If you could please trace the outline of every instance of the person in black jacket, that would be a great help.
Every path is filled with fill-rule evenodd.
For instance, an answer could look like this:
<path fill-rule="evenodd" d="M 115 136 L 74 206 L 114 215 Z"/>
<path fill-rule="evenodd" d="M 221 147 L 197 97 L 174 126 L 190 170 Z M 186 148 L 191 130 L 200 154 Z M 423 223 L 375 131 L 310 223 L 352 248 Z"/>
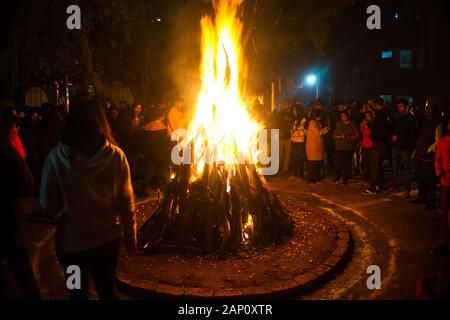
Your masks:
<path fill-rule="evenodd" d="M 384 169 L 383 165 L 385 152 L 387 148 L 387 144 L 390 138 L 390 126 L 386 110 L 384 107 L 384 100 L 380 98 L 376 100 L 374 108 L 374 118 L 372 122 L 368 124 L 369 128 L 372 132 L 371 137 L 374 144 L 370 158 L 370 175 L 369 179 L 370 183 L 370 188 L 364 191 L 363 194 L 370 195 L 375 195 L 381 192 L 384 188 Z"/>
<path fill-rule="evenodd" d="M 170 151 L 170 139 L 166 122 L 166 110 L 158 109 L 154 111 L 153 120 L 143 125 L 141 135 L 141 144 L 144 156 L 145 156 L 144 164 L 143 183 L 143 187 L 141 191 L 143 195 L 148 195 L 147 190 L 150 186 L 155 189 L 163 187 L 167 184 L 169 177 Z"/>
<path fill-rule="evenodd" d="M 437 179 L 434 168 L 434 158 L 438 139 L 442 136 L 442 125 L 439 118 L 436 105 L 432 103 L 428 103 L 425 107 L 425 117 L 421 120 L 419 134 L 416 140 L 415 147 L 415 159 L 417 159 L 417 177 L 418 181 L 419 197 L 411 202 L 415 204 L 426 204 L 425 210 L 430 211 L 436 209 L 436 191 Z"/>
<path fill-rule="evenodd" d="M 0 211 L 2 219 L 0 226 L 0 260 L 3 266 L 6 261 L 12 273 L 20 288 L 25 299 L 40 299 L 41 297 L 37 282 L 33 273 L 31 261 L 26 242 L 23 230 L 23 220 L 19 213 L 19 198 L 23 198 L 31 196 L 34 190 L 34 183 L 32 175 L 25 161 L 18 153 L 9 140 L 9 133 L 11 129 L 15 124 L 17 120 L 12 116 L 6 116 L 2 117 L 0 128 Z M 5 285 L 5 281 L 1 281 L 0 286 L 0 293 L 1 299 L 7 298 L 11 298 Z"/>
<path fill-rule="evenodd" d="M 291 128 L 294 122 L 294 119 L 290 104 L 287 100 L 284 105 L 282 110 L 278 113 L 277 121 L 279 132 L 279 149 L 280 163 L 281 167 L 283 173 L 289 173 L 291 154 Z"/>
<path fill-rule="evenodd" d="M 402 99 L 397 102 L 398 113 L 393 121 L 391 142 L 392 140 L 392 155 L 394 186 L 393 186 L 396 191 L 400 191 L 400 168 L 402 163 L 403 163 L 405 174 L 405 197 L 409 199 L 411 188 L 411 160 L 412 152 L 417 134 L 417 122 L 414 116 L 409 112 L 406 100 Z"/>

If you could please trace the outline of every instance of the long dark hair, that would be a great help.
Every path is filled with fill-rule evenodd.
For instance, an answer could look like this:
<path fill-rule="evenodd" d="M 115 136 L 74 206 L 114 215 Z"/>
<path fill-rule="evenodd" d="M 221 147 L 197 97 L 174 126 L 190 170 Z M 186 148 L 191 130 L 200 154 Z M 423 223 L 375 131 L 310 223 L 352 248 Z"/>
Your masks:
<path fill-rule="evenodd" d="M 104 142 L 106 140 L 115 145 L 117 145 L 112 135 L 109 123 L 102 107 L 98 101 L 94 99 L 82 98 L 73 101 L 70 106 L 70 110 L 65 127 L 62 135 L 61 142 L 74 150 L 79 150 L 95 141 L 99 141 Z"/>

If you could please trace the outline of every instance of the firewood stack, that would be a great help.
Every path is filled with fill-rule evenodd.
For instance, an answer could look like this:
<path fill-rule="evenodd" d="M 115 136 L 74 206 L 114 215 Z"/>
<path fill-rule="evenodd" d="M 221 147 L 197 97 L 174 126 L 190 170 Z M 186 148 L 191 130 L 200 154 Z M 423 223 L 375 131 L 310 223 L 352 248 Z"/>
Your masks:
<path fill-rule="evenodd" d="M 140 246 L 148 253 L 165 251 L 178 252 L 187 252 L 191 251 L 200 253 L 215 254 L 221 257 L 246 245 L 258 247 L 281 243 L 285 239 L 293 235 L 293 222 L 275 194 L 271 192 L 266 180 L 257 170 L 255 165 L 236 165 L 235 174 L 229 175 L 224 166 L 215 164 L 205 166 L 202 176 L 190 183 L 191 165 L 178 165 L 176 174 L 165 190 L 163 199 L 157 211 L 142 226 L 139 233 Z"/>

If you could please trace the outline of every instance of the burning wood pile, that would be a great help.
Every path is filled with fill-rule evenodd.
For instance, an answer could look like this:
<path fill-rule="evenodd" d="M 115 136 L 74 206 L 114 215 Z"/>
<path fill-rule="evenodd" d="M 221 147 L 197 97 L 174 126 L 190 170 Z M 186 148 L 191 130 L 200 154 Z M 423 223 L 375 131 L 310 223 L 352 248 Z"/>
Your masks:
<path fill-rule="evenodd" d="M 228 185 L 225 171 L 216 165 L 206 169 L 208 173 L 193 183 L 189 183 L 190 166 L 180 166 L 175 178 L 169 185 L 165 193 L 162 203 L 156 212 L 142 227 L 140 231 L 141 243 L 147 251 L 152 251 L 161 246 L 171 247 L 175 249 L 196 249 L 202 252 L 223 254 L 237 249 L 244 244 L 251 244 L 257 246 L 263 246 L 279 242 L 292 235 L 292 224 L 288 215 L 275 194 L 271 192 L 265 180 L 257 171 L 255 166 L 239 165 L 235 174 Z"/>
<path fill-rule="evenodd" d="M 258 141 L 260 125 L 253 119 L 241 92 L 245 86 L 245 74 L 246 66 L 241 46 L 242 25 L 237 13 L 242 0 L 213 0 L 215 20 L 207 16 L 201 19 L 202 39 L 201 88 L 197 102 L 194 117 L 189 126 L 188 136 L 183 139 L 184 150 L 193 150 L 189 161 L 178 166 L 166 190 L 161 204 L 154 215 L 145 222 L 140 231 L 140 243 L 147 252 L 168 248 L 185 250 L 190 249 L 207 253 L 216 253 L 222 256 L 247 244 L 258 246 L 280 243 L 284 239 L 292 235 L 293 225 L 289 216 L 276 196 L 271 191 L 259 168 L 259 157 L 265 150 Z"/>

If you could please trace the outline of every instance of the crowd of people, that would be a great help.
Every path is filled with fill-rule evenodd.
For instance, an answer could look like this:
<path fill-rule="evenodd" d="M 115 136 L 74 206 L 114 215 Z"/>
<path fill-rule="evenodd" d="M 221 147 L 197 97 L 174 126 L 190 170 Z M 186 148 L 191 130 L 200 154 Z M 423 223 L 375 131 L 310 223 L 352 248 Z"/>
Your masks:
<path fill-rule="evenodd" d="M 173 131 L 184 126 L 184 102 L 180 98 L 168 107 L 165 102 L 156 106 L 144 107 L 138 102 L 131 105 L 122 100 L 118 106 L 100 103 L 104 109 L 111 131 L 112 136 L 125 153 L 132 169 L 133 182 L 137 193 L 144 196 L 150 187 L 157 188 L 167 182 L 169 172 L 170 136 Z M 60 140 L 67 120 L 67 112 L 64 106 L 53 107 L 47 103 L 40 107 L 27 107 L 20 111 L 15 108 L 6 108 L 2 110 L 2 119 L 13 119 L 17 124 L 17 134 L 11 137 L 11 141 L 27 163 L 37 183 L 41 180 L 43 165 L 51 149 L 55 147 Z"/>
<path fill-rule="evenodd" d="M 135 103 L 130 107 L 124 102 L 119 109 L 113 107 L 108 110 L 108 116 L 111 126 L 113 135 L 125 153 L 130 163 L 133 181 L 136 191 L 140 195 L 147 195 L 150 188 L 159 188 L 165 185 L 168 181 L 171 169 L 170 162 L 170 149 L 172 145 L 170 138 L 173 131 L 177 129 L 185 127 L 185 105 L 183 99 L 179 99 L 170 104 L 161 103 L 156 106 L 144 107 L 139 103 Z"/>
<path fill-rule="evenodd" d="M 64 270 L 70 265 L 76 264 L 91 272 L 100 298 L 117 299 L 114 285 L 115 273 L 122 235 L 128 251 L 132 251 L 136 245 L 136 225 L 134 215 L 134 194 L 145 195 L 152 188 L 159 188 L 169 182 L 170 166 L 171 132 L 186 125 L 186 107 L 181 99 L 168 106 L 164 103 L 148 108 L 139 103 L 129 105 L 124 102 L 108 108 L 94 99 L 74 100 L 69 113 L 62 107 L 27 108 L 21 111 L 11 108 L 3 109 L 1 118 L 0 199 L 1 211 L 6 213 L 7 222 L 2 224 L 1 259 L 16 265 L 17 277 L 28 297 L 36 299 L 40 296 L 27 253 L 18 206 L 18 199 L 36 194 L 36 185 L 40 185 L 39 195 L 41 208 L 44 212 L 57 218 L 56 246 L 58 259 Z M 357 176 L 367 181 L 368 188 L 361 193 L 368 196 L 376 195 L 386 190 L 384 166 L 392 166 L 392 190 L 404 192 L 405 198 L 410 198 L 412 182 L 417 178 L 419 194 L 412 202 L 425 205 L 425 210 L 434 210 L 436 206 L 436 192 L 440 184 L 442 216 L 441 242 L 432 252 L 438 255 L 448 253 L 448 213 L 450 205 L 449 123 L 445 122 L 436 105 L 428 102 L 423 108 L 415 108 L 402 99 L 389 109 L 382 99 L 369 99 L 365 104 L 338 102 L 328 109 L 321 98 L 307 106 L 298 101 L 288 101 L 273 114 L 257 102 L 252 111 L 257 119 L 267 127 L 279 129 L 280 174 L 289 176 L 289 182 L 305 180 L 311 186 L 319 186 L 324 175 L 334 175 L 332 182 L 347 185 Z M 87 290 L 71 291 L 73 299 L 87 299 Z M 88 278 L 83 276 L 83 289 Z"/>
<path fill-rule="evenodd" d="M 68 266 L 75 265 L 81 268 L 81 290 L 69 290 L 72 299 L 83 300 L 88 298 L 88 273 L 92 275 L 100 299 L 116 299 L 115 276 L 121 241 L 123 238 L 127 252 L 132 252 L 136 245 L 136 228 L 134 208 L 135 193 L 146 192 L 147 187 L 159 187 L 167 182 L 169 171 L 167 155 L 170 147 L 169 135 L 173 130 L 183 127 L 183 100 L 178 100 L 168 109 L 164 104 L 146 109 L 138 102 L 130 106 L 123 102 L 118 106 L 108 107 L 95 99 L 75 99 L 70 105 L 70 113 L 63 107 L 26 108 L 22 110 L 7 108 L 2 110 L 0 130 L 0 209 L 4 219 L 1 225 L 0 260 L 1 296 L 7 292 L 3 279 L 6 273 L 3 267 L 7 262 L 26 299 L 41 299 L 41 294 L 34 275 L 23 228 L 24 222 L 19 199 L 38 196 L 43 214 L 56 218 L 57 229 L 55 239 L 57 257 L 65 275 Z"/>
<path fill-rule="evenodd" d="M 437 142 L 441 136 L 446 134 L 446 126 L 434 103 L 428 103 L 422 111 L 410 106 L 406 100 L 399 100 L 394 108 L 387 108 L 382 99 L 370 99 L 367 104 L 347 104 L 339 102 L 330 111 L 326 111 L 324 102 L 320 99 L 305 110 L 300 102 L 286 103 L 282 109 L 271 115 L 268 122 L 272 128 L 280 128 L 280 157 L 282 172 L 291 174 L 290 180 L 301 179 L 312 185 L 319 184 L 322 175 L 334 172 L 334 183 L 348 184 L 352 176 L 360 176 L 369 183 L 369 188 L 362 193 L 369 195 L 375 195 L 385 190 L 385 177 L 384 170 L 386 163 L 392 165 L 393 177 L 392 189 L 396 191 L 403 190 L 406 198 L 410 198 L 411 186 L 413 181 L 412 164 L 418 163 L 417 177 L 419 184 L 420 202 L 427 204 L 427 211 L 435 208 L 434 197 L 437 185 L 434 170 L 434 164 Z M 400 174 L 403 170 L 405 178 L 403 182 Z"/>
<path fill-rule="evenodd" d="M 265 117 L 267 127 L 280 129 L 280 164 L 281 172 L 290 175 L 289 181 L 306 180 L 307 184 L 314 186 L 322 184 L 321 179 L 327 175 L 334 175 L 333 182 L 347 185 L 353 179 L 359 178 L 367 181 L 367 188 L 362 191 L 364 195 L 373 196 L 388 190 L 403 194 L 405 199 L 410 199 L 413 181 L 417 179 L 418 191 L 418 198 L 409 200 L 415 204 L 423 204 L 426 211 L 436 210 L 436 194 L 439 186 L 441 191 L 440 204 L 442 209 L 441 234 L 441 244 L 431 251 L 438 255 L 448 253 L 448 222 L 450 173 L 447 161 L 450 148 L 448 144 L 449 127 L 445 110 L 439 110 L 436 104 L 429 102 L 422 108 L 410 105 L 406 99 L 400 99 L 392 106 L 388 106 L 383 99 L 369 99 L 366 103 L 350 103 L 338 102 L 328 110 L 323 100 L 319 99 L 305 107 L 300 101 L 286 101 L 278 111 Z M 385 169 L 388 165 L 392 170 L 392 184 L 387 188 Z"/>

